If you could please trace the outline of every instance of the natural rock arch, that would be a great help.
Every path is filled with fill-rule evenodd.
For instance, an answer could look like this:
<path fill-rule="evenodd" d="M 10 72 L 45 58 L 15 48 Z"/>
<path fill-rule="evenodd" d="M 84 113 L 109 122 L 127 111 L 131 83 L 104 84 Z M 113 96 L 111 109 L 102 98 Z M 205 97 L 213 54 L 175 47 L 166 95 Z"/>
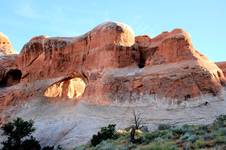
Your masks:
<path fill-rule="evenodd" d="M 84 78 L 80 76 L 75 76 L 73 77 L 69 77 L 59 81 L 55 83 L 50 86 L 44 91 L 44 95 L 45 97 L 54 98 L 61 98 L 76 99 L 80 98 L 84 94 L 86 87 L 87 83 L 86 80 L 82 79 Z"/>

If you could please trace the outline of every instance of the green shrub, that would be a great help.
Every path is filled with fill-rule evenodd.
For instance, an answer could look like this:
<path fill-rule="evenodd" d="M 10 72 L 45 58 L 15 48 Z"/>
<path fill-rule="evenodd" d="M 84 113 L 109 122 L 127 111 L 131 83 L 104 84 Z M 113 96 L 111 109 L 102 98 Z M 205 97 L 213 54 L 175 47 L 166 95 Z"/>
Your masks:
<path fill-rule="evenodd" d="M 45 148 L 44 146 L 42 150 L 54 150 L 54 146 L 46 146 Z"/>
<path fill-rule="evenodd" d="M 143 144 L 147 144 L 152 142 L 155 141 L 159 141 L 171 139 L 173 138 L 173 135 L 171 130 L 158 130 L 156 131 L 143 133 Z"/>
<path fill-rule="evenodd" d="M 220 115 L 212 124 L 206 125 L 190 125 L 174 126 L 172 127 L 168 125 L 164 124 L 160 124 L 158 130 L 151 132 L 135 132 L 135 139 L 141 139 L 141 142 L 137 142 L 131 143 L 130 138 L 129 131 L 124 133 L 118 133 L 111 136 L 108 140 L 104 140 L 102 136 L 101 136 L 104 132 L 99 131 L 97 135 L 93 136 L 98 139 L 100 144 L 93 148 L 93 145 L 89 145 L 89 147 L 83 147 L 84 149 L 91 149 L 89 150 L 98 149 L 107 149 L 111 150 L 112 149 L 125 150 L 129 149 L 134 150 L 168 150 L 183 149 L 187 150 L 192 149 L 205 149 L 209 148 L 222 149 L 226 144 L 226 115 Z M 117 139 L 113 138 L 117 134 Z M 105 127 L 104 131 L 109 127 Z M 82 148 L 78 150 L 83 150 Z"/>
<path fill-rule="evenodd" d="M 2 135 L 7 137 L 7 140 L 2 142 L 3 147 L 2 150 L 41 150 L 41 145 L 40 147 L 39 141 L 36 140 L 32 135 L 32 134 L 35 130 L 35 128 L 33 126 L 33 120 L 27 121 L 22 120 L 24 119 L 18 118 L 2 126 L 1 128 L 3 131 Z M 48 147 L 44 147 L 42 150 L 54 150 L 54 147 L 46 146 Z M 57 150 L 59 150 L 60 147 L 58 146 Z"/>
<path fill-rule="evenodd" d="M 221 115 L 218 117 L 217 118 L 214 122 L 213 124 L 213 128 L 216 128 L 214 129 L 221 127 L 226 127 L 226 115 Z"/>
<path fill-rule="evenodd" d="M 59 144 L 56 148 L 53 146 L 47 146 L 42 148 L 42 150 L 63 150 L 63 149 Z"/>
<path fill-rule="evenodd" d="M 23 150 L 23 147 L 30 147 L 32 143 L 33 145 L 37 147 L 34 149 L 40 149 L 40 146 L 38 142 L 32 137 L 29 136 L 35 131 L 35 128 L 33 126 L 33 121 L 25 121 L 20 118 L 18 118 L 2 126 L 1 128 L 3 131 L 3 135 L 7 137 L 7 140 L 3 142 L 2 141 L 3 148 L 1 149 L 6 150 L 10 150 L 19 149 Z M 27 139 L 25 140 L 21 140 L 25 138 Z"/>
<path fill-rule="evenodd" d="M 158 130 L 164 130 L 172 128 L 171 127 L 171 125 L 167 124 L 161 124 L 158 126 Z"/>
<path fill-rule="evenodd" d="M 181 137 L 180 139 L 185 142 L 192 142 L 192 143 L 196 141 L 197 139 L 198 141 L 198 136 L 190 133 L 186 133 L 182 136 Z"/>
<path fill-rule="evenodd" d="M 110 139 L 114 137 L 115 133 L 115 126 L 117 125 L 113 124 L 109 124 L 111 125 L 108 125 L 108 127 L 103 127 L 102 126 L 101 131 L 99 131 L 95 136 L 94 134 L 91 140 L 91 144 L 94 146 L 98 145 L 100 143 L 104 140 Z"/>
<path fill-rule="evenodd" d="M 226 136 L 219 136 L 215 137 L 214 141 L 218 144 L 226 144 Z"/>
<path fill-rule="evenodd" d="M 215 141 L 212 140 L 206 141 L 204 139 L 200 139 L 198 140 L 194 143 L 194 147 L 197 149 L 205 148 L 209 148 L 214 146 L 216 144 Z"/>
<path fill-rule="evenodd" d="M 173 142 L 154 142 L 152 143 L 151 143 L 147 145 L 141 147 L 140 150 L 176 150 L 178 149 L 175 143 Z"/>
<path fill-rule="evenodd" d="M 204 140 L 213 140 L 214 139 L 214 135 L 211 133 L 207 133 L 209 134 L 206 134 L 203 136 Z"/>
<path fill-rule="evenodd" d="M 31 138 L 26 140 L 22 142 L 21 147 L 22 150 L 41 150 L 41 145 L 40 147 L 39 140 L 38 142 L 35 138 L 31 137 Z"/>
<path fill-rule="evenodd" d="M 188 130 L 180 126 L 172 128 L 172 131 L 175 136 L 180 137 L 180 135 L 185 134 L 187 131 Z"/>
<path fill-rule="evenodd" d="M 111 142 L 105 141 L 101 142 L 97 147 L 96 145 L 95 150 L 114 150 L 118 149 L 118 146 L 120 146 Z"/>
<path fill-rule="evenodd" d="M 81 145 L 76 147 L 72 150 L 86 150 L 87 145 Z"/>

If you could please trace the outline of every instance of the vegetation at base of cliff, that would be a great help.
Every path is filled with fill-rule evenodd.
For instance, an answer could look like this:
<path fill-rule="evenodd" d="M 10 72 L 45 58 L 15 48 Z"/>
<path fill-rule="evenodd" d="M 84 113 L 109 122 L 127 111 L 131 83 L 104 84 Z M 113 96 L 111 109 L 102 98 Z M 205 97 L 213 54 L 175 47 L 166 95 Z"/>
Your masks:
<path fill-rule="evenodd" d="M 6 140 L 2 142 L 2 150 L 59 150 L 63 149 L 59 146 L 56 147 L 58 148 L 54 148 L 54 146 L 46 146 L 42 148 L 41 147 L 38 140 L 35 139 L 32 135 L 32 134 L 35 130 L 35 128 L 33 126 L 33 120 L 27 121 L 22 120 L 24 119 L 18 118 L 11 122 L 4 124 L 1 128 L 3 131 L 2 135 L 6 137 Z"/>
<path fill-rule="evenodd" d="M 107 138 L 104 140 L 102 139 L 100 143 L 93 145 L 90 141 L 88 144 L 77 147 L 73 150 L 129 150 L 127 149 L 134 150 L 174 150 L 183 149 L 187 150 L 194 149 L 206 149 L 210 148 L 215 149 L 226 149 L 226 115 L 220 115 L 212 124 L 206 125 L 184 125 L 180 126 L 160 125 L 158 130 L 152 132 L 137 130 L 136 129 L 135 138 L 140 140 L 137 143 L 131 142 L 131 129 L 116 131 L 110 134 L 115 136 L 113 137 Z"/>
<path fill-rule="evenodd" d="M 94 146 L 98 145 L 100 143 L 105 140 L 114 138 L 115 136 L 116 138 L 115 134 L 115 126 L 117 125 L 113 124 L 109 124 L 111 125 L 107 125 L 109 126 L 107 127 L 100 128 L 102 129 L 95 135 L 94 134 L 91 140 L 91 144 Z"/>

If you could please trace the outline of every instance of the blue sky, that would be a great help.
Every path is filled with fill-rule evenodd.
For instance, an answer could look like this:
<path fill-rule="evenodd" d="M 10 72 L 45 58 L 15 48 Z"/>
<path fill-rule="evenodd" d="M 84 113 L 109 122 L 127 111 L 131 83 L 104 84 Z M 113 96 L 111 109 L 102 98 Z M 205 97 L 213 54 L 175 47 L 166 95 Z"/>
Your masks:
<path fill-rule="evenodd" d="M 32 37 L 36 35 L 63 36 L 76 36 L 85 33 L 100 23 L 111 20 L 123 22 L 129 25 L 133 28 L 136 35 L 147 34 L 151 37 L 153 37 L 164 31 L 168 31 L 177 28 L 182 28 L 190 33 L 194 45 L 198 50 L 206 55 L 213 61 L 221 61 L 226 60 L 226 0 L 142 0 L 0 0 L 0 16 L 1 20 L 0 25 L 0 31 L 4 33 L 9 37 L 18 53 L 24 44 Z"/>

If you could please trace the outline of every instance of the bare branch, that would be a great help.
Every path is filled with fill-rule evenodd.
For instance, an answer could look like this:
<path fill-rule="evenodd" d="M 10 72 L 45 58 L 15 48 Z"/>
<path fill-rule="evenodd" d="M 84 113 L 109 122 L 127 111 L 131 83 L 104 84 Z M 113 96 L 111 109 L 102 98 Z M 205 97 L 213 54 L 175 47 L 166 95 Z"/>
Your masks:
<path fill-rule="evenodd" d="M 134 126 L 136 130 L 142 128 L 143 124 L 143 122 L 142 113 L 136 112 L 134 109 L 133 111 L 133 120 Z"/>

